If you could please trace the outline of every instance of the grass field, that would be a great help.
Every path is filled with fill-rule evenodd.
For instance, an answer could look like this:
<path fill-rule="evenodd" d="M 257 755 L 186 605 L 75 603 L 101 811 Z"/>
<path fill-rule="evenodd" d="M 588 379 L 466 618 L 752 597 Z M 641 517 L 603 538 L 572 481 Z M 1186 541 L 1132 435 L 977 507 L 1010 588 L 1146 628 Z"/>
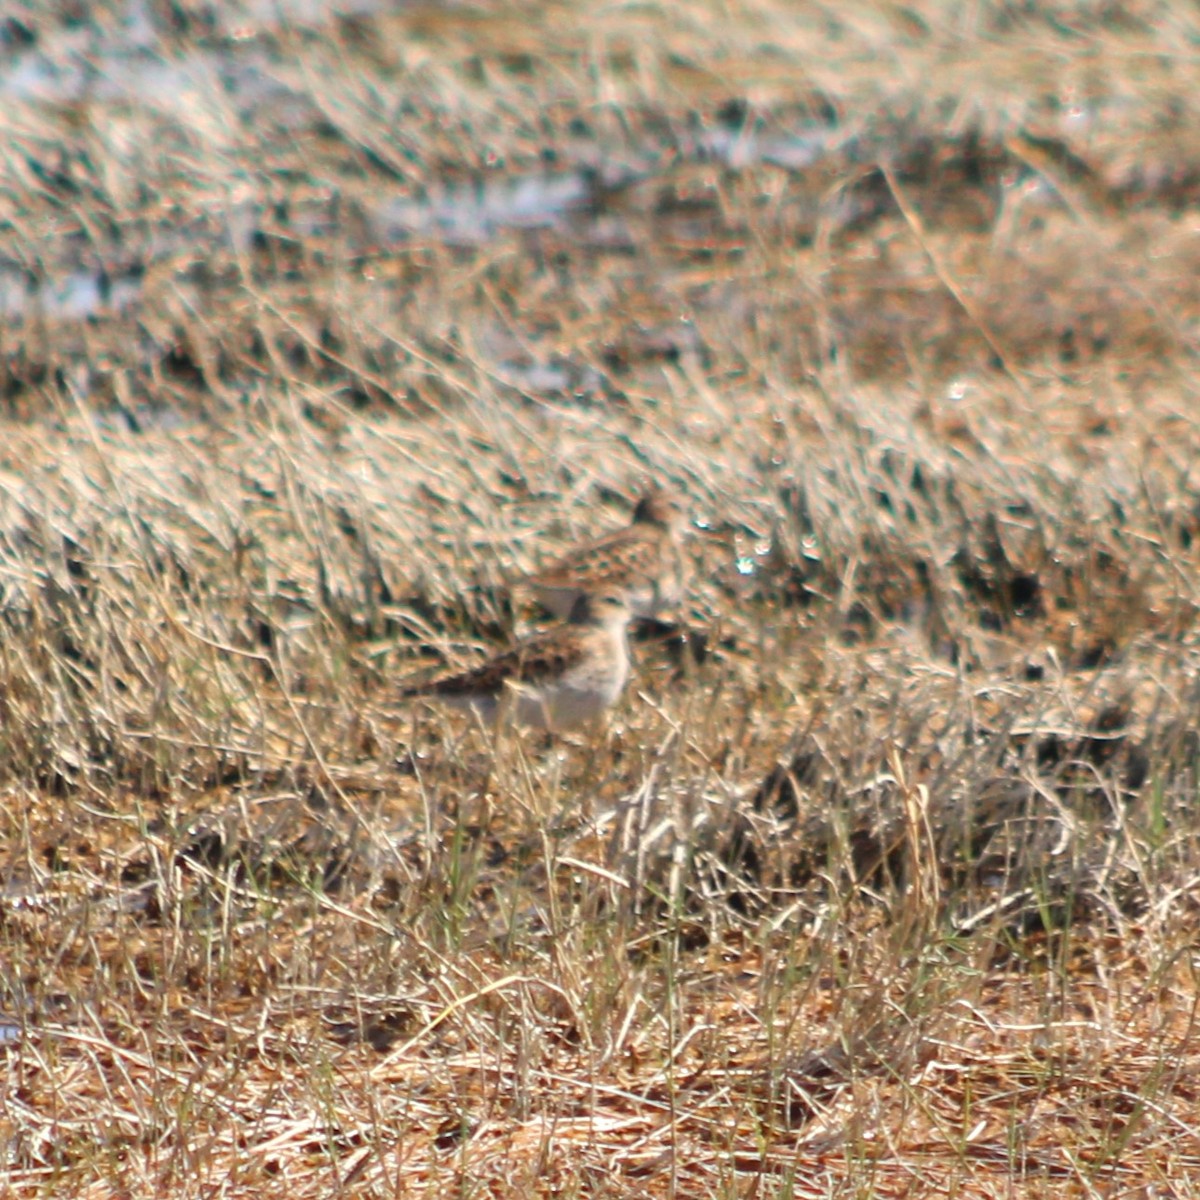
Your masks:
<path fill-rule="evenodd" d="M 1180 3 L 760 3 L 362 5 L 13 0 L 0 18 L 0 1188 L 13 1197 L 1194 1197 L 1200 1195 L 1200 1043 L 1197 1039 L 1200 731 L 1200 13 Z M 676 620 L 634 633 L 635 676 L 606 727 L 562 736 L 487 729 L 398 697 L 399 682 L 441 664 L 468 666 L 544 619 L 505 586 L 578 540 L 621 525 L 652 482 L 685 497 L 693 583 Z"/>

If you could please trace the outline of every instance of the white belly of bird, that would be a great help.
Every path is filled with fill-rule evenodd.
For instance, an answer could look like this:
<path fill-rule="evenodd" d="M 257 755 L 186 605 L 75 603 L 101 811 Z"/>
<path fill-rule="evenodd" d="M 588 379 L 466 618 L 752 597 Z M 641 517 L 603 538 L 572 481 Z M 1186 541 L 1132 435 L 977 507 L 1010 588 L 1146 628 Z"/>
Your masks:
<path fill-rule="evenodd" d="M 602 673 L 581 669 L 567 672 L 561 679 L 536 685 L 516 684 L 511 686 L 511 700 L 513 716 L 517 723 L 537 728 L 560 730 L 573 728 L 598 719 L 616 700 L 624 684 L 625 671 L 615 671 Z"/>
<path fill-rule="evenodd" d="M 597 719 L 617 700 L 628 678 L 630 664 L 623 630 L 605 634 L 613 640 L 606 645 L 608 653 L 591 655 L 556 678 L 544 678 L 536 682 L 509 681 L 499 693 L 486 692 L 436 696 L 436 700 L 446 706 L 472 712 L 485 723 L 514 723 L 541 729 L 561 730 L 575 727 Z"/>

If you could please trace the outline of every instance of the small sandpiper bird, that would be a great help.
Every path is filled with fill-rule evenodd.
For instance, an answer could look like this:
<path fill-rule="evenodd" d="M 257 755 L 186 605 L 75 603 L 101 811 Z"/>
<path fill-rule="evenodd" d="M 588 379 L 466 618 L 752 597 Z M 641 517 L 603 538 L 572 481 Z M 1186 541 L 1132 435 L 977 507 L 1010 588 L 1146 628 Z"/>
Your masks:
<path fill-rule="evenodd" d="M 633 618 L 653 618 L 678 604 L 684 593 L 687 573 L 681 544 L 685 514 L 679 499 L 667 491 L 655 489 L 644 494 L 637 503 L 630 525 L 577 547 L 545 569 L 519 580 L 517 586 L 530 592 L 546 609 L 559 616 L 567 616 L 582 595 L 619 592 L 624 596 Z"/>
<path fill-rule="evenodd" d="M 466 672 L 444 676 L 401 690 L 401 698 L 420 698 L 474 712 L 485 722 L 513 720 L 519 724 L 556 731 L 573 728 L 598 718 L 618 700 L 631 670 L 625 631 L 632 616 L 626 598 L 620 591 L 580 595 L 571 610 L 568 622 L 530 636 L 511 649 Z"/>

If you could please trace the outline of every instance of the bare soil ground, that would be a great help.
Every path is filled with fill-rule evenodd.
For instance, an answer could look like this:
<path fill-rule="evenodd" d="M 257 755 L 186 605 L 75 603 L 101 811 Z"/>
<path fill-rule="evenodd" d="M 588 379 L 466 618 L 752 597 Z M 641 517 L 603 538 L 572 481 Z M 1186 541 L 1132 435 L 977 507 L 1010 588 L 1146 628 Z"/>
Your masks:
<path fill-rule="evenodd" d="M 11 1196 L 1186 1197 L 1200 1196 L 1200 1044 L 1197 1040 L 1200 490 L 1200 16 L 1183 4 L 846 3 L 326 5 L 14 3 L 0 22 L 0 1171 Z M 679 614 L 634 636 L 635 677 L 607 727 L 561 737 L 489 730 L 396 697 L 397 681 L 441 663 L 468 665 L 545 617 L 512 603 L 506 584 L 581 538 L 621 525 L 647 483 L 674 487 L 688 503 L 693 584 Z"/>

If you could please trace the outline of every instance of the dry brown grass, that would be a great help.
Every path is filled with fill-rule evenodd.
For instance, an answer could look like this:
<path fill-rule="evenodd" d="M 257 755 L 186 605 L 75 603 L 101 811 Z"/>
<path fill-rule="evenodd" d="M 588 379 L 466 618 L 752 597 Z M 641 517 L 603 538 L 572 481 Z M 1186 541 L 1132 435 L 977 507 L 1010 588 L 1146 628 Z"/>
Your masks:
<path fill-rule="evenodd" d="M 1200 1054 L 1196 1041 L 1200 502 L 1195 481 L 1200 157 L 1196 15 L 1180 6 L 874 4 L 484 5 L 281 21 L 233 4 L 154 4 L 115 41 L 116 0 L 92 7 L 24 5 L 0 20 L 0 314 L 0 768 L 3 881 L 0 922 L 0 1171 L 12 1196 L 1194 1196 L 1200 1193 Z M 627 516 L 629 500 L 651 479 L 688 497 L 696 579 L 679 624 L 638 638 L 636 677 L 608 729 L 560 740 L 486 731 L 395 700 L 395 680 L 437 659 L 468 663 L 537 615 L 510 609 L 504 582 Z"/>

